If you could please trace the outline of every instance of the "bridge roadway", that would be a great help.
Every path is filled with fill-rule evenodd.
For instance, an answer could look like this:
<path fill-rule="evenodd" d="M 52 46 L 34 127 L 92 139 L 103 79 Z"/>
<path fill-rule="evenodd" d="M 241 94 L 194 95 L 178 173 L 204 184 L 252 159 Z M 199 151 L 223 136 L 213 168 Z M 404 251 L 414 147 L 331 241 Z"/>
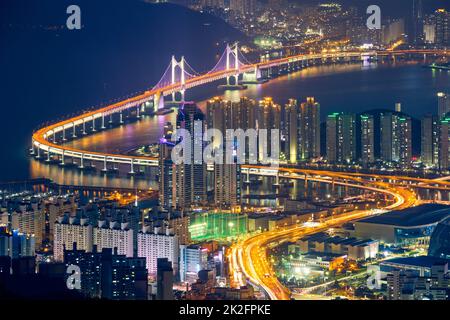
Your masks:
<path fill-rule="evenodd" d="M 308 235 L 327 230 L 329 228 L 338 226 L 344 223 L 364 218 L 374 214 L 373 210 L 356 210 L 337 216 L 329 217 L 313 226 L 309 225 L 297 225 L 280 228 L 251 236 L 232 245 L 227 254 L 230 267 L 230 272 L 231 284 L 236 287 L 246 285 L 248 280 L 253 285 L 258 287 L 270 300 L 287 300 L 291 298 L 291 292 L 280 283 L 270 263 L 267 255 L 267 251 L 270 246 L 276 246 L 288 241 L 294 241 L 299 238 Z M 408 189 L 399 187 L 385 182 L 366 180 L 352 176 L 347 176 L 341 173 L 337 173 L 335 177 L 339 177 L 340 181 L 333 181 L 332 179 L 316 178 L 310 178 L 310 180 L 331 183 L 383 193 L 393 197 L 394 203 L 386 206 L 385 210 L 402 209 L 413 206 L 418 202 L 415 194 Z M 291 178 L 296 178 L 297 172 L 291 171 Z M 299 174 L 297 178 L 303 178 Z"/>
<path fill-rule="evenodd" d="M 251 72 L 258 70 L 295 63 L 301 63 L 306 66 L 315 61 L 362 59 L 366 57 L 385 56 L 400 56 L 408 54 L 421 55 L 448 55 L 450 52 L 439 50 L 406 50 L 402 51 L 383 51 L 377 52 L 373 51 L 343 52 L 312 54 L 303 54 L 252 64 L 243 65 L 236 69 L 220 70 L 189 78 L 182 83 L 181 81 L 159 88 L 148 90 L 141 94 L 93 111 L 86 112 L 82 114 L 53 124 L 42 128 L 32 134 L 32 152 L 38 159 L 46 156 L 49 162 L 52 155 L 60 156 L 62 165 L 66 156 L 74 159 L 78 159 L 80 168 L 84 167 L 85 160 L 94 161 L 103 163 L 103 170 L 107 171 L 107 164 L 130 164 L 130 173 L 135 173 L 134 166 L 158 166 L 158 158 L 136 156 L 131 156 L 97 152 L 72 148 L 64 145 L 69 130 L 73 131 L 71 136 L 76 139 L 76 127 L 82 127 L 83 134 L 87 134 L 86 124 L 91 123 L 92 132 L 105 129 L 105 118 L 119 112 L 122 123 L 122 111 L 136 108 L 138 116 L 140 108 L 146 103 L 150 101 L 156 102 L 161 97 L 177 92 L 184 92 L 184 90 L 229 77 Z M 57 142 L 57 133 L 60 137 L 61 143 Z M 96 120 L 99 124 L 96 128 Z"/>

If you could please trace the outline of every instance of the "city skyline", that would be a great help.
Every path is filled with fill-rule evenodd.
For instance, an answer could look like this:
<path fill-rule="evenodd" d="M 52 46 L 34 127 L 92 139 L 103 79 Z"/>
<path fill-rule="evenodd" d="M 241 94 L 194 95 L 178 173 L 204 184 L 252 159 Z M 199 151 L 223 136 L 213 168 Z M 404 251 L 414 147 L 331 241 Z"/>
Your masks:
<path fill-rule="evenodd" d="M 11 157 L 4 158 L 4 179 L 0 180 L 0 297 L 11 300 L 54 299 L 88 301 L 143 300 L 159 309 L 156 300 L 171 300 L 181 304 L 169 311 L 182 315 L 218 314 L 223 309 L 189 309 L 189 302 L 216 300 L 252 301 L 244 314 L 270 315 L 270 311 L 257 309 L 257 303 L 285 300 L 450 300 L 450 253 L 448 229 L 450 218 L 450 73 L 450 12 L 439 4 L 417 0 L 406 1 L 403 10 L 383 4 L 368 7 L 351 1 L 322 3 L 275 0 L 146 1 L 121 2 L 105 7 L 105 19 L 91 20 L 104 1 L 70 4 L 64 0 L 56 5 L 45 3 L 31 21 L 19 12 L 20 5 L 5 6 L 12 12 L 0 30 L 9 41 L 2 64 L 33 64 L 29 79 L 20 78 L 12 67 L 4 67 L 10 80 L 4 94 L 8 111 L 4 131 Z M 65 70 L 61 46 L 80 56 Z M 32 48 L 28 56 L 14 40 L 27 37 Z M 43 39 L 50 51 L 39 55 L 36 50 Z M 112 16 L 119 24 L 106 31 L 105 23 Z M 79 98 L 65 86 L 81 91 Z M 92 101 L 73 110 L 73 106 L 84 101 Z M 17 82 L 22 89 L 8 90 Z M 289 301 L 295 307 L 302 301 Z"/>

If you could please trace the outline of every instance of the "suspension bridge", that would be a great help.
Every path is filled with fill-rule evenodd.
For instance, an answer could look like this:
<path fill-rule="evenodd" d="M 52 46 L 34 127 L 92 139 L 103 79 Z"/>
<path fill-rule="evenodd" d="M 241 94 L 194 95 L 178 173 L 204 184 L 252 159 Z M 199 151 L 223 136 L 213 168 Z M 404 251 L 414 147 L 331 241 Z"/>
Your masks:
<path fill-rule="evenodd" d="M 447 55 L 446 51 L 421 50 L 387 51 L 326 52 L 309 54 L 301 54 L 255 63 L 249 62 L 242 53 L 237 44 L 231 46 L 227 45 L 219 60 L 211 70 L 203 74 L 198 73 L 189 64 L 183 56 L 179 61 L 173 56 L 162 77 L 153 88 L 135 96 L 93 111 L 89 111 L 82 114 L 53 124 L 42 128 L 33 133 L 31 152 L 38 160 L 46 157 L 46 161 L 53 162 L 56 156 L 61 165 L 65 165 L 65 159 L 69 156 L 74 164 L 76 160 L 80 169 L 86 168 L 86 161 L 93 163 L 103 163 L 102 171 L 109 171 L 108 165 L 121 164 L 129 165 L 129 174 L 136 174 L 136 166 L 158 166 L 158 158 L 114 154 L 77 149 L 63 145 L 68 138 L 76 139 L 78 135 L 84 136 L 89 133 L 106 129 L 108 123 L 113 123 L 113 116 L 118 114 L 119 123 L 123 123 L 123 112 L 127 110 L 134 110 L 138 119 L 147 106 L 152 104 L 155 110 L 164 108 L 166 99 L 170 97 L 172 102 L 181 103 L 185 101 L 186 91 L 192 88 L 225 79 L 228 86 L 233 79 L 234 84 L 238 84 L 240 75 L 242 78 L 242 82 L 253 83 L 260 81 L 262 72 L 275 67 L 284 67 L 288 72 L 313 65 L 330 62 L 334 63 L 341 62 L 361 61 L 382 56 L 390 56 L 394 57 L 407 54 L 432 55 Z M 178 94 L 180 99 L 176 100 Z"/>

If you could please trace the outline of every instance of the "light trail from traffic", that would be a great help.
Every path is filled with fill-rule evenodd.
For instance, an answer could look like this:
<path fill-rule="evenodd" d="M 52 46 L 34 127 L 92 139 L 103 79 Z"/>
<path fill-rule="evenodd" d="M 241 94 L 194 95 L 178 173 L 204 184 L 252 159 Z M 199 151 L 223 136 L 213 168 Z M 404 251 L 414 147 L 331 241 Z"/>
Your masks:
<path fill-rule="evenodd" d="M 231 246 L 228 254 L 228 258 L 230 262 L 230 272 L 233 276 L 231 280 L 233 285 L 238 286 L 245 285 L 241 273 L 248 279 L 250 283 L 258 287 L 272 300 L 287 300 L 291 298 L 291 292 L 279 282 L 268 260 L 267 253 L 268 248 L 272 245 L 276 246 L 287 241 L 293 241 L 301 237 L 323 231 L 328 229 L 348 222 L 358 220 L 375 214 L 370 210 L 355 210 L 338 216 L 334 216 L 326 218 L 315 227 L 303 225 L 300 226 L 296 225 L 277 229 L 261 233 L 243 240 L 239 241 Z M 354 183 L 336 181 L 312 176 L 307 178 L 309 180 L 327 183 L 334 183 L 345 186 L 373 191 L 386 194 L 394 198 L 394 203 L 385 207 L 385 210 L 402 209 L 413 206 L 417 203 L 417 199 L 414 193 L 408 189 L 396 186 L 383 182 L 364 180 L 358 177 L 350 176 L 340 173 L 321 171 L 314 172 L 323 176 L 345 179 Z M 297 175 L 299 176 L 292 175 L 297 169 L 284 169 L 291 174 L 288 178 L 299 179 L 305 179 L 305 176 Z M 298 172 L 305 174 L 303 170 L 298 169 Z M 233 277 L 238 274 L 238 281 Z"/>

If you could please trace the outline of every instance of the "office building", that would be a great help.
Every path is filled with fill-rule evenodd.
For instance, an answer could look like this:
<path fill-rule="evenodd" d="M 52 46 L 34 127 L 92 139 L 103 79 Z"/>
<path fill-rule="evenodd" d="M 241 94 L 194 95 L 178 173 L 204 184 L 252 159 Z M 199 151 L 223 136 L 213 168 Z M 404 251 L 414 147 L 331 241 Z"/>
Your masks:
<path fill-rule="evenodd" d="M 198 273 L 200 270 L 207 269 L 207 262 L 208 254 L 207 250 L 197 245 L 191 245 L 187 246 L 183 244 L 180 248 L 180 281 L 186 282 L 191 284 L 197 281 L 198 277 Z"/>
<path fill-rule="evenodd" d="M 356 158 L 356 143 L 355 114 L 334 113 L 329 115 L 328 115 L 326 124 L 327 128 L 326 147 L 327 145 L 327 159 L 329 163 L 334 163 L 347 164 L 353 162 Z"/>

